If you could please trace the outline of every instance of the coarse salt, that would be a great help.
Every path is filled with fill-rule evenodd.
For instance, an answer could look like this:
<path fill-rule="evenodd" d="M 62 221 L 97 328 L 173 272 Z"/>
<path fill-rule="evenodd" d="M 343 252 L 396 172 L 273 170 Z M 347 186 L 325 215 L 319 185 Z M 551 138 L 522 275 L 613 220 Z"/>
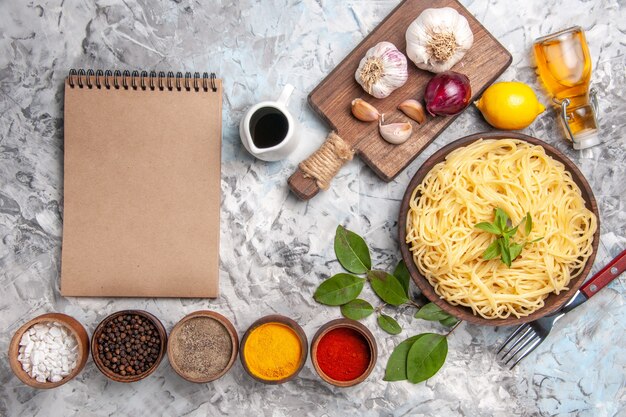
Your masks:
<path fill-rule="evenodd" d="M 40 382 L 58 382 L 71 373 L 77 365 L 78 357 L 78 345 L 75 337 L 65 326 L 57 322 L 48 322 L 34 325 L 24 333 L 20 341 L 18 359 L 23 369 L 32 378 Z"/>

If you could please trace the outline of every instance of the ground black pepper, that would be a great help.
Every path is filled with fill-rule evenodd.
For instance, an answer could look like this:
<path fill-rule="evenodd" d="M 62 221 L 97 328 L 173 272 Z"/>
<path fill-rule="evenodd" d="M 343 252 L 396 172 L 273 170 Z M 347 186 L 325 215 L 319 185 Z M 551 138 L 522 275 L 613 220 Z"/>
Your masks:
<path fill-rule="evenodd" d="M 155 325 L 149 318 L 135 314 L 125 314 L 106 320 L 97 341 L 98 356 L 102 364 L 111 371 L 121 376 L 135 376 L 147 372 L 158 359 L 161 347 L 161 339 Z"/>
<path fill-rule="evenodd" d="M 184 376 L 196 379 L 209 379 L 221 373 L 229 363 L 233 347 L 230 335 L 224 325 L 211 317 L 194 317 L 184 322 L 175 334 L 170 335 L 170 361 L 175 364 Z"/>

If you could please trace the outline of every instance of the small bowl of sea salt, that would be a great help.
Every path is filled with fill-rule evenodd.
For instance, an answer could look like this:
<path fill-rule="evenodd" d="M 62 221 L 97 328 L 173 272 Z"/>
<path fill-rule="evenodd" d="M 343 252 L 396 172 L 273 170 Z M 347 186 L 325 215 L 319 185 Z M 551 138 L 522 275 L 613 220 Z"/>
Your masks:
<path fill-rule="evenodd" d="M 69 381 L 79 374 L 87 361 L 89 349 L 89 339 L 86 331 L 82 324 L 68 315 L 57 313 L 47 313 L 30 320 L 16 331 L 10 343 L 9 350 L 10 366 L 17 377 L 23 382 L 31 387 L 43 389 L 55 388 Z"/>

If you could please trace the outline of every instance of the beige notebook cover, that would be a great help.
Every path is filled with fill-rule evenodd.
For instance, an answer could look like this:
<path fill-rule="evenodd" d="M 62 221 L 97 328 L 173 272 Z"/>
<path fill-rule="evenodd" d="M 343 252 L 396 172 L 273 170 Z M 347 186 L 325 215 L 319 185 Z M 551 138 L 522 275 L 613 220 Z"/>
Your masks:
<path fill-rule="evenodd" d="M 61 295 L 68 296 L 178 297 L 218 297 L 218 286 L 221 143 L 221 122 L 222 90 L 221 79 L 212 84 L 206 79 L 143 79 L 144 90 L 138 77 L 70 75 L 65 81 L 64 159 L 64 216 L 61 279 Z"/>

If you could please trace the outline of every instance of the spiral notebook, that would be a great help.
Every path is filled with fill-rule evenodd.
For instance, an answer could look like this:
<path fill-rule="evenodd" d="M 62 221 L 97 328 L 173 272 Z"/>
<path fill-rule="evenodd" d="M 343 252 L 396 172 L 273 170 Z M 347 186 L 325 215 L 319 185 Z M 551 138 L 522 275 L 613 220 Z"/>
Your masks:
<path fill-rule="evenodd" d="M 61 293 L 65 296 L 178 297 L 217 297 L 218 291 L 219 235 L 222 97 L 222 82 L 213 74 L 125 72 L 115 71 L 71 70 L 65 82 L 64 137 L 64 218 L 61 275 Z"/>

